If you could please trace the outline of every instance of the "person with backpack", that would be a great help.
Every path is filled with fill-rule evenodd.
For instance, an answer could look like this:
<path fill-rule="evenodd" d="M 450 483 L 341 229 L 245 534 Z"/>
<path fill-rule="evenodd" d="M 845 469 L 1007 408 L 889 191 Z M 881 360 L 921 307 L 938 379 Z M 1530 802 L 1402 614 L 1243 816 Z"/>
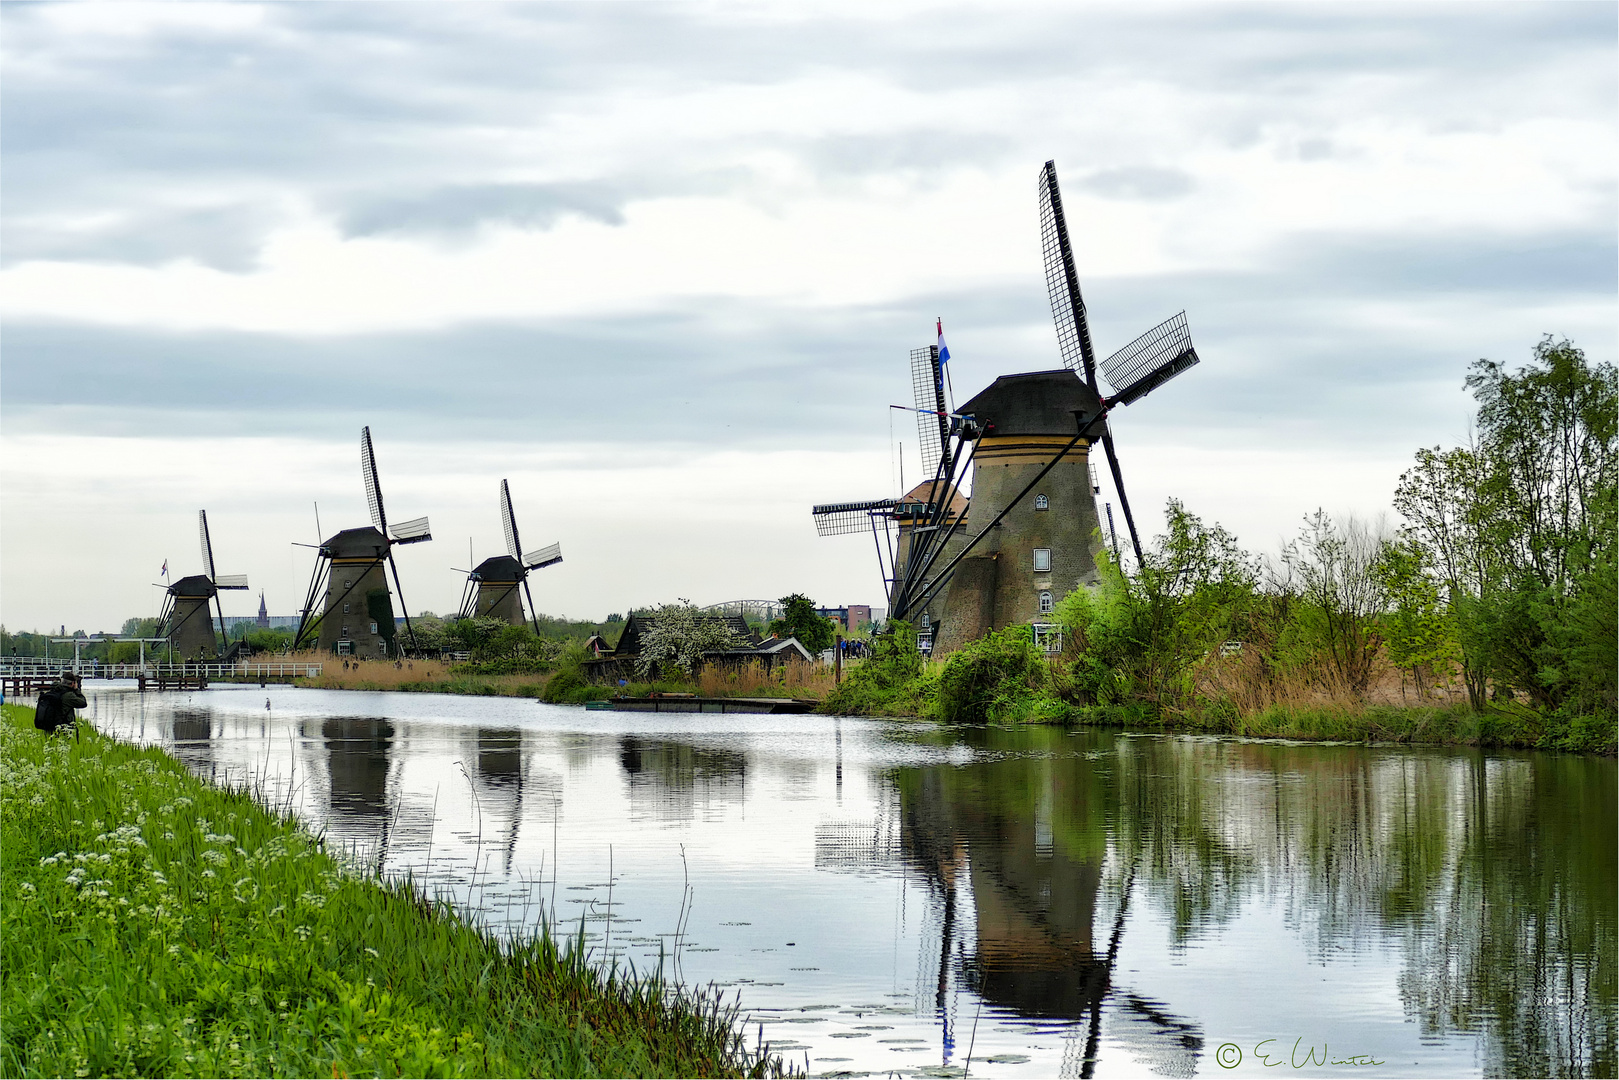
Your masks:
<path fill-rule="evenodd" d="M 76 722 L 75 710 L 87 706 L 87 700 L 81 692 L 79 676 L 71 672 L 63 672 L 55 683 L 41 692 L 36 705 L 35 727 L 43 731 L 53 733 L 63 727 L 72 727 Z"/>

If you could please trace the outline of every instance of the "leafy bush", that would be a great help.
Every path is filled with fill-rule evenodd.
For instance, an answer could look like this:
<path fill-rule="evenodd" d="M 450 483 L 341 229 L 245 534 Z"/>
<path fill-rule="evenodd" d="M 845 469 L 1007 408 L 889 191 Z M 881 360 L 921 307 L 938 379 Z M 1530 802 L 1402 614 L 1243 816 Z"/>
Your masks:
<path fill-rule="evenodd" d="M 931 705 L 938 681 L 937 667 L 929 667 L 917 648 L 917 634 L 913 627 L 902 620 L 890 620 L 887 631 L 874 637 L 872 655 L 862 662 L 847 669 L 843 681 L 824 701 L 820 711 L 835 715 L 924 715 Z"/>
<path fill-rule="evenodd" d="M 951 653 L 943 663 L 933 715 L 946 722 L 995 722 L 1061 719 L 1069 711 L 1052 696 L 1053 678 L 1047 656 L 1034 644 L 1031 626 L 1013 625 L 974 641 Z"/>

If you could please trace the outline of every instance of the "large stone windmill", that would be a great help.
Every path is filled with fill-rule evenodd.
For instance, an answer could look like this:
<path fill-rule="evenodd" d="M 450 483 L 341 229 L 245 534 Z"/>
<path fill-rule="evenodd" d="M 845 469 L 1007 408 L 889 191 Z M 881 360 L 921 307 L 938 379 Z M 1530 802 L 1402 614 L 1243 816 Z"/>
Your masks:
<path fill-rule="evenodd" d="M 388 527 L 369 429 L 364 427 L 361 440 L 362 474 L 372 526 L 343 530 L 321 544 L 294 643 L 294 649 L 314 644 L 322 651 L 367 658 L 385 658 L 402 654 L 395 632 L 395 622 L 387 573 L 391 569 L 395 588 L 400 594 L 408 639 L 414 648 L 414 636 L 392 551 L 393 546 L 432 540 L 427 516 Z"/>
<path fill-rule="evenodd" d="M 993 630 L 1017 623 L 1041 624 L 1068 591 L 1097 580 L 1098 516 L 1088 450 L 1097 441 L 1103 445 L 1138 562 L 1142 556 L 1107 415 L 1114 409 L 1138 400 L 1199 361 L 1181 312 L 1099 363 L 1112 393 L 1102 392 L 1053 162 L 1046 162 L 1039 180 L 1041 227 L 1048 285 L 1063 368 L 1003 376 L 955 411 L 937 407 L 941 446 L 933 479 L 923 487 L 935 495 L 910 522 L 910 542 L 893 554 L 890 616 L 931 626 L 938 651 L 948 651 Z M 839 523 L 860 514 L 894 513 L 874 503 L 816 507 L 817 522 Z M 951 510 L 971 465 L 971 496 L 965 515 Z"/>
<path fill-rule="evenodd" d="M 489 557 L 468 573 L 459 618 L 484 617 L 499 617 L 512 625 L 522 625 L 524 621 L 522 599 L 518 593 L 519 587 L 527 598 L 529 612 L 538 634 L 537 613 L 527 581 L 529 572 L 562 562 L 559 542 L 527 553 L 522 550 L 507 480 L 502 479 L 500 490 L 500 510 L 508 555 Z"/>
<path fill-rule="evenodd" d="M 223 590 L 245 590 L 249 588 L 246 575 L 216 575 L 206 510 L 199 510 L 199 527 L 203 574 L 183 577 L 168 586 L 163 610 L 160 614 L 158 636 L 168 638 L 177 654 L 185 660 L 214 658 L 220 654 L 221 647 L 210 606 L 211 602 L 219 613 L 219 633 L 223 633 L 223 616 L 217 593 Z"/>

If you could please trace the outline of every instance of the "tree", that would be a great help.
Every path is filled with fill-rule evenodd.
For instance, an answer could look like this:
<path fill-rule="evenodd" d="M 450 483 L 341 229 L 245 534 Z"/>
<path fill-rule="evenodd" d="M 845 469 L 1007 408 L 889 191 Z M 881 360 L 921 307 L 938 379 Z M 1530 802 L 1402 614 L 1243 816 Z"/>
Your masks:
<path fill-rule="evenodd" d="M 1444 583 L 1450 623 L 1461 648 L 1471 704 L 1485 708 L 1487 683 L 1498 699 L 1520 693 L 1539 708 L 1614 711 L 1613 652 L 1589 644 L 1614 640 L 1616 616 L 1611 602 L 1615 569 L 1616 479 L 1619 475 L 1619 375 L 1609 363 L 1592 365 L 1574 344 L 1546 337 L 1535 348 L 1531 362 L 1514 374 L 1488 359 L 1475 362 L 1465 383 L 1478 401 L 1478 445 L 1467 450 L 1420 450 L 1416 467 L 1402 475 L 1394 503 L 1407 522 L 1407 535 L 1426 552 Z"/>
<path fill-rule="evenodd" d="M 770 631 L 781 636 L 794 636 L 813 656 L 833 647 L 835 636 L 830 621 L 817 613 L 815 602 L 803 594 L 791 594 L 780 598 L 784 610 L 782 616 L 770 624 Z"/>
<path fill-rule="evenodd" d="M 666 669 L 672 665 L 691 677 L 706 652 L 733 649 L 743 645 L 743 640 L 731 627 L 724 617 L 697 608 L 683 598 L 676 604 L 664 604 L 647 614 L 648 624 L 640 636 L 640 650 L 636 660 L 636 674 L 643 679 L 650 677 L 655 668 Z"/>
<path fill-rule="evenodd" d="M 1385 541 L 1379 550 L 1373 570 L 1378 577 L 1391 608 L 1382 619 L 1382 631 L 1389 661 L 1412 676 L 1419 698 L 1426 696 L 1429 682 L 1437 665 L 1456 657 L 1457 651 L 1438 582 L 1427 565 L 1427 554 L 1423 547 L 1408 538 L 1401 537 Z"/>
<path fill-rule="evenodd" d="M 1367 689 L 1382 640 L 1378 620 L 1386 604 L 1387 592 L 1375 569 L 1385 536 L 1352 516 L 1340 525 L 1321 509 L 1308 516 L 1298 538 L 1284 547 L 1281 560 L 1295 572 L 1304 602 L 1300 613 L 1303 628 L 1346 686 L 1358 695 Z"/>
<path fill-rule="evenodd" d="M 1233 534 L 1217 524 L 1207 525 L 1172 498 L 1165 507 L 1166 532 L 1155 538 L 1136 575 L 1130 578 L 1104 553 L 1099 563 L 1103 582 L 1097 590 L 1075 589 L 1058 606 L 1057 615 L 1068 633 L 1074 689 L 1085 703 L 1118 704 L 1138 699 L 1174 708 L 1193 697 L 1193 667 L 1229 638 L 1253 601 L 1258 571 L 1254 558 L 1240 548 Z"/>

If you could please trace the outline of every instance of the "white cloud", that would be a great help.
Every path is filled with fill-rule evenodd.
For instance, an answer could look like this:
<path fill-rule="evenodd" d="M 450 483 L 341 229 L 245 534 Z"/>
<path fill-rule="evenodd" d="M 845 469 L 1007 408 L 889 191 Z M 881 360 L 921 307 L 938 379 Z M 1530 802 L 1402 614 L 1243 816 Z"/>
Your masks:
<path fill-rule="evenodd" d="M 102 628 L 151 605 L 145 563 L 186 552 L 196 506 L 216 512 L 223 558 L 285 598 L 303 593 L 311 498 L 358 517 L 352 446 L 306 439 L 347 401 L 388 410 L 407 435 L 382 442 L 390 501 L 433 516 L 440 541 L 403 552 L 412 608 L 454 606 L 460 535 L 495 537 L 493 486 L 502 474 L 545 511 L 570 554 L 537 592 L 548 611 L 591 614 L 682 594 L 706 601 L 800 589 L 829 600 L 877 600 L 866 549 L 812 538 L 807 506 L 820 499 L 883 494 L 890 485 L 881 393 L 904 394 L 902 355 L 944 314 L 964 384 L 1052 361 L 1033 182 L 1045 159 L 1056 158 L 1103 351 L 1186 307 L 1206 365 L 1120 421 L 1129 479 L 1145 527 L 1171 493 L 1260 548 L 1317 504 L 1371 513 L 1414 446 L 1460 436 L 1468 411 L 1460 374 L 1480 354 L 1516 363 L 1542 332 L 1570 333 L 1598 359 L 1614 359 L 1615 18 L 1602 6 L 1229 7 L 936 9 L 359 5 L 62 5 L 0 5 L 5 24 L 5 253 L 0 302 L 7 324 L 3 617 Z M 680 329 L 680 370 L 646 374 L 659 327 Z M 206 429 L 197 437 L 97 438 L 114 421 L 117 431 Z M 374 399 L 357 394 L 351 368 L 377 372 Z M 328 400 L 300 350 L 332 370 Z M 487 425 L 535 443 L 496 447 Z M 57 580 L 83 582 L 66 612 Z M 846 444 L 827 451 L 829 409 Z M 119 377 L 144 380 L 109 404 Z M 744 431 L 736 409 L 767 419 Z"/>

